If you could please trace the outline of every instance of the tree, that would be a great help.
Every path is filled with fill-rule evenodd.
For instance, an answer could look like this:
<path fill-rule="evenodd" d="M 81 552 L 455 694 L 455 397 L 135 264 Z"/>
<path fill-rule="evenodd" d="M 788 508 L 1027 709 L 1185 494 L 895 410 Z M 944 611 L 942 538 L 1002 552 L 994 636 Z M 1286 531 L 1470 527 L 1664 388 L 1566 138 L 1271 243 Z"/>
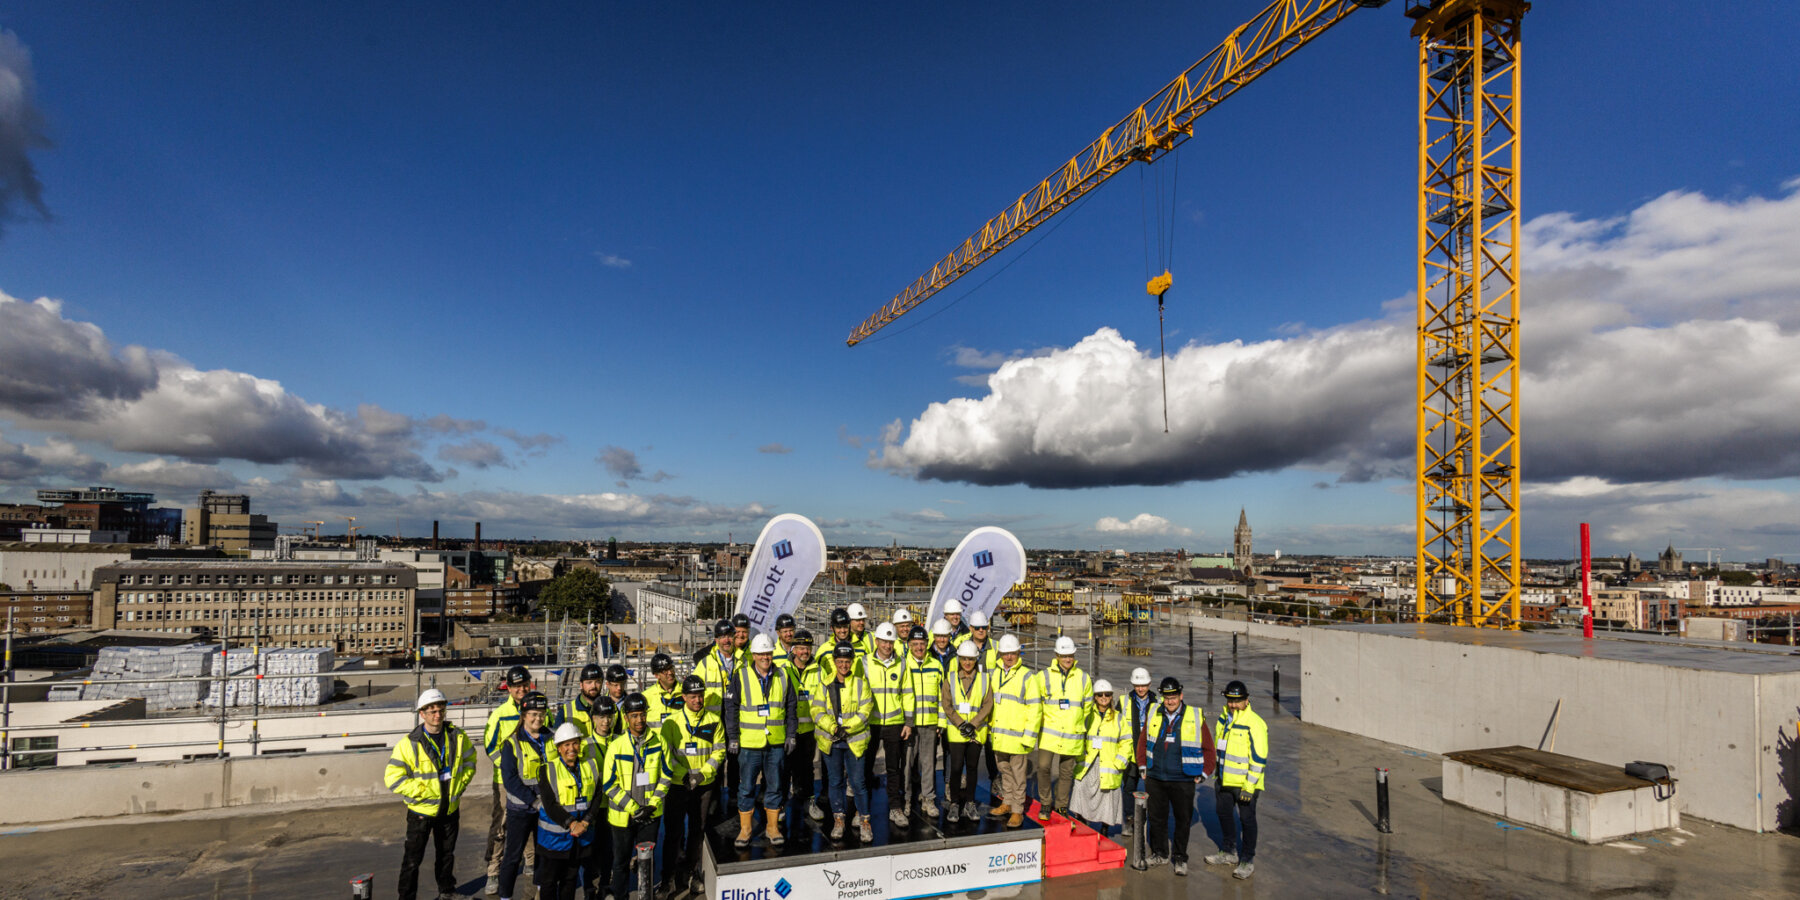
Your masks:
<path fill-rule="evenodd" d="M 846 584 L 852 586 L 903 586 L 916 584 L 923 585 L 930 584 L 922 568 L 915 560 L 903 560 L 891 565 L 873 565 L 846 570 Z"/>
<path fill-rule="evenodd" d="M 545 612 L 552 618 L 560 618 L 566 614 L 570 619 L 581 620 L 590 617 L 602 621 L 608 620 L 611 606 L 611 587 L 609 582 L 592 569 L 577 568 L 558 576 L 539 592 L 539 610 Z"/>
<path fill-rule="evenodd" d="M 728 618 L 733 614 L 735 605 L 731 596 L 723 593 L 712 593 L 701 599 L 697 605 L 697 617 L 700 621 L 709 623 L 721 618 Z"/>

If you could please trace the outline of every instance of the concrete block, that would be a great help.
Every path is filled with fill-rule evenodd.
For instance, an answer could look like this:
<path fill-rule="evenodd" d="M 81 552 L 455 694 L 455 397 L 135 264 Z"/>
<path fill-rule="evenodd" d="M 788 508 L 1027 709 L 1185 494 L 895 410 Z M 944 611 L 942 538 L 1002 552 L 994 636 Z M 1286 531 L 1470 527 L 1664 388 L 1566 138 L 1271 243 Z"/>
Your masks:
<path fill-rule="evenodd" d="M 1585 843 L 1594 843 L 1592 836 L 1593 811 L 1595 795 L 1582 792 L 1570 792 L 1568 799 L 1568 813 L 1566 835 L 1571 839 Z"/>
<path fill-rule="evenodd" d="M 1588 843 L 1597 843 L 1620 838 L 1638 833 L 1635 808 L 1637 791 L 1619 791 L 1595 796 L 1591 806 L 1588 828 Z"/>
<path fill-rule="evenodd" d="M 1505 817 L 1514 821 L 1531 823 L 1560 834 L 1568 832 L 1568 798 L 1571 792 L 1564 788 L 1509 776 L 1505 781 Z"/>

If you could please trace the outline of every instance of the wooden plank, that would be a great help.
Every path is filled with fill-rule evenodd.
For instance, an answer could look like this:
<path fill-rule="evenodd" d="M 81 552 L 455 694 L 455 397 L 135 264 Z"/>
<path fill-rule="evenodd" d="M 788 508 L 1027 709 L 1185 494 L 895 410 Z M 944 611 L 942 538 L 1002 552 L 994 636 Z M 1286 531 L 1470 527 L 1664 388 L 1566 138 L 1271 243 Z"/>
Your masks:
<path fill-rule="evenodd" d="M 1595 794 L 1638 789 L 1652 782 L 1626 774 L 1621 768 L 1552 752 L 1520 746 L 1460 751 L 1444 754 L 1449 758 L 1469 765 L 1564 788 Z M 1672 783 L 1673 779 L 1664 779 L 1663 784 Z"/>

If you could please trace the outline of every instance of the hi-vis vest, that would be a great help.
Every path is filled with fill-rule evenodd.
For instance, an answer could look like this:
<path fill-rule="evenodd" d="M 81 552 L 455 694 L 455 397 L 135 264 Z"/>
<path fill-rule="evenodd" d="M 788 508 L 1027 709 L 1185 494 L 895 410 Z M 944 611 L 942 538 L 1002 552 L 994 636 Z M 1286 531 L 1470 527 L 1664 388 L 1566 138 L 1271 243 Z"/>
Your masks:
<path fill-rule="evenodd" d="M 1078 667 L 1073 667 L 1066 675 L 1057 663 L 1053 664 L 1038 674 L 1043 709 L 1039 748 L 1065 756 L 1080 756 L 1083 752 L 1088 720 L 1093 706 L 1092 680 Z"/>
<path fill-rule="evenodd" d="M 678 680 L 669 689 L 664 689 L 659 682 L 653 683 L 643 691 L 647 703 L 646 722 L 651 729 L 659 729 L 665 719 L 681 710 L 685 705 L 680 684 Z"/>
<path fill-rule="evenodd" d="M 828 638 L 815 654 L 815 659 L 821 661 L 828 667 L 832 666 L 833 652 L 840 643 L 850 645 L 855 652 L 854 663 L 860 665 L 862 658 L 866 653 L 865 642 L 857 639 L 855 632 L 850 632 L 845 638 L 840 641 L 835 634 Z"/>
<path fill-rule="evenodd" d="M 722 724 L 718 716 L 702 708 L 698 713 L 683 708 L 667 716 L 660 729 L 669 754 L 672 776 L 676 782 L 685 782 L 688 771 L 699 771 L 702 785 L 712 784 L 725 760 L 727 745 Z"/>
<path fill-rule="evenodd" d="M 543 769 L 546 754 L 554 754 L 554 749 L 548 745 L 549 731 L 541 732 L 541 739 L 533 741 L 524 729 L 520 728 L 515 731 L 503 753 L 511 752 L 517 774 L 527 793 L 523 796 L 515 795 L 510 786 L 504 785 L 506 809 L 516 811 L 528 811 L 535 807 L 538 801 L 536 790 Z"/>
<path fill-rule="evenodd" d="M 809 734 L 814 731 L 813 712 L 811 698 L 818 689 L 820 666 L 811 659 L 805 667 L 800 667 L 790 658 L 786 670 L 795 688 L 796 710 L 798 725 L 797 729 L 799 734 Z"/>
<path fill-rule="evenodd" d="M 785 667 L 771 665 L 765 686 L 764 677 L 757 672 L 754 665 L 748 665 L 738 671 L 737 714 L 738 741 L 742 749 L 755 749 L 782 745 L 786 738 L 785 725 L 786 703 L 789 681 Z"/>
<path fill-rule="evenodd" d="M 1036 750 L 1042 718 L 1042 710 L 1038 682 L 1029 668 L 1022 661 L 1011 668 L 998 668 L 987 673 L 994 698 L 990 733 L 992 746 L 996 753 L 1021 754 Z"/>
<path fill-rule="evenodd" d="M 441 799 L 448 790 L 448 801 L 444 810 L 446 815 L 457 813 L 460 797 L 474 777 L 476 763 L 473 743 L 466 732 L 446 721 L 441 735 L 443 752 L 425 736 L 422 725 L 418 726 L 395 745 L 385 772 L 385 785 L 403 799 L 408 809 L 421 815 L 437 816 Z"/>
<path fill-rule="evenodd" d="M 646 810 L 653 816 L 659 815 L 673 776 L 662 733 L 647 729 L 636 742 L 628 732 L 616 736 L 608 746 L 603 764 L 603 783 L 608 805 L 608 822 L 614 826 L 621 827 L 628 825 L 632 816 Z"/>
<path fill-rule="evenodd" d="M 601 786 L 599 763 L 593 756 L 585 752 L 580 753 L 575 767 L 571 767 L 563 761 L 560 754 L 552 751 L 542 771 L 559 804 L 573 820 L 584 820 L 592 805 L 597 802 Z M 591 828 L 578 838 L 566 827 L 555 822 L 541 805 L 538 811 L 537 840 L 539 846 L 549 851 L 568 852 L 576 845 L 587 847 L 592 844 L 595 831 Z"/>
<path fill-rule="evenodd" d="M 835 672 L 827 679 L 822 681 L 819 690 L 813 697 L 817 733 L 844 737 L 854 757 L 863 757 L 871 741 L 869 726 L 874 707 L 873 696 L 866 679 L 857 677 L 853 669 L 851 676 L 841 680 L 842 687 L 834 701 L 832 686 L 841 682 Z M 829 751 L 828 745 L 820 748 Z"/>
<path fill-rule="evenodd" d="M 1085 778 L 1090 768 L 1098 767 L 1099 786 L 1102 791 L 1115 790 L 1121 787 L 1125 768 L 1130 761 L 1134 738 L 1129 716 L 1122 713 L 1116 704 L 1103 713 L 1097 710 L 1093 713 L 1088 726 L 1085 755 L 1076 772 L 1077 780 Z"/>
<path fill-rule="evenodd" d="M 991 636 L 988 640 L 977 648 L 980 655 L 977 657 L 978 667 L 986 671 L 998 670 L 1002 665 L 997 648 L 997 642 Z M 973 641 L 973 636 L 966 631 L 953 637 L 952 642 L 952 648 L 960 648 L 961 644 Z"/>
<path fill-rule="evenodd" d="M 749 664 L 746 655 L 734 652 L 728 655 L 730 662 L 729 669 L 722 659 L 716 646 L 711 648 L 693 670 L 693 674 L 700 676 L 707 684 L 704 707 L 716 715 L 722 715 L 724 695 L 731 688 L 731 678 L 739 669 Z"/>
<path fill-rule="evenodd" d="M 1227 706 L 1216 721 L 1215 738 L 1221 757 L 1221 786 L 1236 787 L 1249 794 L 1266 787 L 1264 775 L 1268 749 L 1267 723 L 1247 706 L 1243 710 L 1233 713 Z"/>
<path fill-rule="evenodd" d="M 989 689 L 988 674 L 976 668 L 966 690 L 959 673 L 949 676 L 951 683 L 951 696 L 957 715 L 967 721 L 979 712 Z M 974 741 L 978 743 L 986 743 L 990 735 L 991 714 L 990 720 L 979 726 Z M 968 742 L 956 727 L 947 727 L 946 732 L 948 741 L 954 743 Z"/>
<path fill-rule="evenodd" d="M 928 650 L 922 660 L 908 653 L 904 659 L 906 670 L 903 678 L 907 689 L 908 722 L 916 727 L 936 727 L 939 723 L 939 711 L 941 703 L 941 691 L 945 670 L 938 660 L 932 656 Z"/>
<path fill-rule="evenodd" d="M 1169 715 L 1166 708 L 1160 705 L 1156 708 L 1155 725 L 1147 727 L 1146 756 L 1146 776 L 1154 769 L 1156 755 L 1160 752 L 1174 752 L 1178 746 L 1182 775 L 1199 778 L 1205 774 L 1205 757 L 1200 728 L 1204 712 L 1183 703 L 1175 713 L 1178 723 L 1175 744 L 1169 743 Z"/>
<path fill-rule="evenodd" d="M 882 725 L 899 724 L 903 722 L 909 700 L 904 679 L 905 667 L 898 654 L 885 663 L 871 653 L 862 658 L 864 675 L 873 694 L 875 703 L 874 723 Z"/>
<path fill-rule="evenodd" d="M 600 734 L 593 712 L 582 695 L 578 695 L 553 709 L 554 715 L 546 717 L 545 731 L 553 731 L 557 725 L 566 722 L 575 724 L 584 737 L 584 747 L 590 750 L 597 757 L 611 737 L 622 730 L 622 715 L 616 709 L 609 722 L 605 734 Z"/>

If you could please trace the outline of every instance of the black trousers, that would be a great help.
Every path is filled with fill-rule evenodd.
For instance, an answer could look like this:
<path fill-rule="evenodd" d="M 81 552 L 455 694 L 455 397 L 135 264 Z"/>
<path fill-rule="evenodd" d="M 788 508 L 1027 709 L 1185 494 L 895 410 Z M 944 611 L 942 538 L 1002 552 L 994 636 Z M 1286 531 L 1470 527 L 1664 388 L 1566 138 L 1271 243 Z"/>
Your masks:
<path fill-rule="evenodd" d="M 814 764 L 817 753 L 815 731 L 796 734 L 795 748 L 785 756 L 785 781 L 783 796 L 802 805 L 815 795 Z"/>
<path fill-rule="evenodd" d="M 1227 852 L 1237 852 L 1240 862 L 1251 862 L 1255 855 L 1257 838 L 1256 803 L 1261 791 L 1243 793 L 1234 788 L 1221 787 L 1216 791 L 1215 806 L 1222 833 L 1222 849 Z M 1241 838 L 1239 823 L 1241 819 Z"/>
<path fill-rule="evenodd" d="M 574 900 L 578 888 L 582 886 L 581 867 L 584 860 L 582 856 L 551 856 L 540 849 L 536 856 L 536 873 L 540 900 Z"/>
<path fill-rule="evenodd" d="M 652 818 L 642 823 L 615 827 L 613 836 L 611 892 L 615 898 L 626 898 L 634 871 L 634 863 L 637 843 L 656 842 L 658 818 Z"/>
<path fill-rule="evenodd" d="M 688 878 L 701 867 L 702 857 L 700 848 L 714 795 L 713 786 L 705 785 L 690 789 L 683 784 L 671 788 L 664 803 L 662 851 L 662 881 L 672 884 L 685 884 Z"/>
<path fill-rule="evenodd" d="M 435 843 L 435 859 L 434 872 L 439 893 L 453 893 L 457 886 L 454 869 L 454 854 L 460 826 L 460 811 L 441 816 L 424 816 L 408 809 L 403 860 L 397 885 L 397 897 L 401 900 L 416 900 L 419 872 L 428 838 Z"/>
<path fill-rule="evenodd" d="M 611 825 L 603 812 L 595 826 L 593 839 L 581 860 L 581 881 L 584 897 L 594 900 L 604 897 L 610 886 L 613 872 L 612 845 L 615 828 Z"/>
<path fill-rule="evenodd" d="M 882 748 L 885 755 L 886 786 L 889 793 L 889 809 L 905 809 L 904 785 L 905 743 L 900 737 L 904 722 L 887 725 L 870 725 L 871 744 L 863 759 L 865 784 L 871 794 L 876 790 L 876 749 Z"/>
<path fill-rule="evenodd" d="M 538 816 L 535 810 L 514 811 L 508 809 L 504 824 L 504 845 L 499 876 L 501 897 L 512 897 L 522 863 L 525 846 L 535 832 Z"/>
<path fill-rule="evenodd" d="M 1196 783 L 1187 777 L 1176 781 L 1163 781 L 1153 777 L 1146 779 L 1148 818 L 1147 852 L 1153 856 L 1165 856 L 1173 862 L 1184 862 L 1188 859 L 1187 849 L 1193 815 Z M 1174 819 L 1173 843 L 1170 842 L 1169 821 L 1172 814 Z"/>
<path fill-rule="evenodd" d="M 972 741 L 958 743 L 945 740 L 944 744 L 947 757 L 945 768 L 945 788 L 949 801 L 958 805 L 974 801 L 985 744 Z"/>

